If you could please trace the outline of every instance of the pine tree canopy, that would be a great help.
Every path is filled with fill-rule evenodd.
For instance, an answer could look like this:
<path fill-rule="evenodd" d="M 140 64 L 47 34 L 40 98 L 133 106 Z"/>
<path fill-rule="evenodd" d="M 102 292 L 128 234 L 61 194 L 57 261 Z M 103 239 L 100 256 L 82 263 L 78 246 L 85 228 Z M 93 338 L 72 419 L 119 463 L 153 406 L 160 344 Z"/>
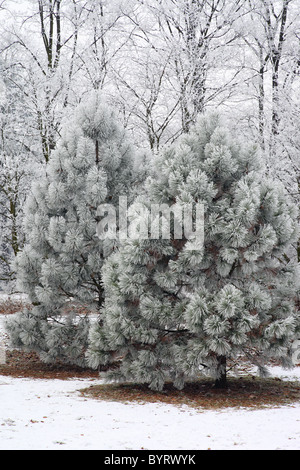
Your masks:
<path fill-rule="evenodd" d="M 84 353 L 86 345 L 89 321 L 86 313 L 97 313 L 103 300 L 103 287 L 101 281 L 101 270 L 104 258 L 113 247 L 111 243 L 99 239 L 96 235 L 97 222 L 96 217 L 98 205 L 107 202 L 115 203 L 118 199 L 119 194 L 128 195 L 133 181 L 133 151 L 113 112 L 98 93 L 94 93 L 88 100 L 83 99 L 72 118 L 64 123 L 61 138 L 46 168 L 44 177 L 33 185 L 27 203 L 25 214 L 25 230 L 26 242 L 24 248 L 17 258 L 16 265 L 20 290 L 27 293 L 34 307 L 31 311 L 25 311 L 7 325 L 13 344 L 17 346 L 38 351 L 41 358 L 47 362 L 52 362 L 57 359 L 78 364 L 85 364 Z"/>
<path fill-rule="evenodd" d="M 297 210 L 280 183 L 268 178 L 256 145 L 247 145 L 232 138 L 231 133 L 216 115 L 201 117 L 193 129 L 172 147 L 165 150 L 157 157 L 154 173 L 147 183 L 147 196 L 137 202 L 144 207 L 144 211 L 139 210 L 139 223 L 148 226 L 150 206 L 154 204 L 183 207 L 194 202 L 204 205 L 204 244 L 200 247 L 193 247 L 187 238 L 177 239 L 171 229 L 169 238 L 131 237 L 123 241 L 119 249 L 106 260 L 102 272 L 106 295 L 102 313 L 102 321 L 91 328 L 87 356 L 88 364 L 94 368 L 114 362 L 115 366 L 110 377 L 116 380 L 135 381 L 148 384 L 150 388 L 161 390 L 166 382 L 171 380 L 177 388 L 183 388 L 185 383 L 203 373 L 208 373 L 218 380 L 226 371 L 226 360 L 236 361 L 245 356 L 258 366 L 260 373 L 266 373 L 266 366 L 273 357 L 287 367 L 291 366 L 290 353 L 291 342 L 299 328 L 299 316 L 294 302 L 299 292 L 299 276 L 289 252 L 298 235 Z"/>

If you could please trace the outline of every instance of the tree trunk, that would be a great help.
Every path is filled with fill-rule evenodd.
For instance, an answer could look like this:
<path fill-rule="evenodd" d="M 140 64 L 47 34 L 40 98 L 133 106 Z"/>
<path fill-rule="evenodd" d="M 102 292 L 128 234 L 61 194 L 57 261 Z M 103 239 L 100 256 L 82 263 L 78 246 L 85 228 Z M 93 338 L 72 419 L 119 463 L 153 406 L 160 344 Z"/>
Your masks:
<path fill-rule="evenodd" d="M 215 388 L 219 389 L 223 389 L 227 388 L 227 384 L 226 365 L 226 356 L 218 356 L 217 359 L 218 363 L 217 370 L 217 377 L 215 383 Z"/>
<path fill-rule="evenodd" d="M 258 107 L 258 117 L 259 133 L 261 148 L 264 153 L 265 149 L 265 91 L 264 78 L 268 56 L 265 59 L 263 56 L 263 50 L 260 45 L 260 66 L 258 78 L 259 78 L 259 84 Z"/>

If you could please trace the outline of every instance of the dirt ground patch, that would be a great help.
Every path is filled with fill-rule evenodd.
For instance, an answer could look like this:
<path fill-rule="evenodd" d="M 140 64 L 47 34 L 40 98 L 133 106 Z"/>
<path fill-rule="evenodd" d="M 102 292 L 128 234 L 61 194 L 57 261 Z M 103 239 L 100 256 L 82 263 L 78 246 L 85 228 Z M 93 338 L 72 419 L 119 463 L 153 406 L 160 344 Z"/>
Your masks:
<path fill-rule="evenodd" d="M 126 403 L 134 402 L 145 403 L 162 403 L 180 406 L 186 405 L 198 409 L 219 409 L 231 407 L 238 408 L 263 408 L 269 406 L 275 407 L 300 403 L 300 382 L 285 381 L 278 378 L 261 379 L 250 374 L 239 378 L 229 378 L 227 390 L 218 390 L 213 387 L 213 381 L 206 379 L 187 384 L 184 390 L 180 391 L 174 388 L 171 384 L 167 384 L 163 392 L 154 392 L 145 385 L 135 384 L 106 384 L 94 385 L 81 391 L 82 395 L 87 398 L 94 398 L 107 401 L 116 401 Z M 6 364 L 0 364 L 0 375 L 18 377 L 40 379 L 57 379 L 64 380 L 74 378 L 99 378 L 99 372 L 89 369 L 84 369 L 63 364 L 46 364 L 41 361 L 36 353 L 13 350 L 6 352 Z"/>
<path fill-rule="evenodd" d="M 9 297 L 5 298 L 7 299 L 0 299 L 0 315 L 8 315 L 16 313 L 26 308 L 30 308 L 32 304 L 30 304 L 25 301 L 21 299 L 16 299 Z"/>
<path fill-rule="evenodd" d="M 128 403 L 132 402 L 147 403 L 162 403 L 180 406 L 184 405 L 201 410 L 206 409 L 239 408 L 264 408 L 269 406 L 274 407 L 288 405 L 292 405 L 300 401 L 300 384 L 296 382 L 283 381 L 279 379 L 264 379 L 248 376 L 249 377 L 233 378 L 228 380 L 228 389 L 224 390 L 218 390 L 213 387 L 213 382 L 206 379 L 187 384 L 183 391 L 176 390 L 171 384 L 166 385 L 163 392 L 153 392 L 147 386 L 138 384 L 98 385 L 94 385 L 86 389 L 81 390 L 82 395 L 86 397 L 90 397 L 102 400 L 115 401 Z"/>
<path fill-rule="evenodd" d="M 243 375 L 239 378 L 229 378 L 227 390 L 218 390 L 213 387 L 213 381 L 204 378 L 196 382 L 190 383 L 181 391 L 177 390 L 170 384 L 166 385 L 163 392 L 154 392 L 145 385 L 135 384 L 108 384 L 94 385 L 81 391 L 83 397 L 127 403 L 133 402 L 146 403 L 166 403 L 181 406 L 185 405 L 199 409 L 219 409 L 231 407 L 240 408 L 261 408 L 270 406 L 274 407 L 294 404 L 300 402 L 300 383 L 282 380 L 278 378 L 266 379 L 261 379 L 251 374 L 251 366 L 244 361 L 240 367 Z M 83 369 L 79 367 L 59 363 L 53 364 L 44 364 L 36 353 L 7 349 L 5 363 L 0 365 L 0 375 L 7 376 L 43 379 L 99 378 L 99 372 L 91 369 Z M 25 303 L 8 300 L 0 303 L 0 314 L 7 315 L 15 313 L 23 308 Z"/>
<path fill-rule="evenodd" d="M 0 364 L 0 375 L 7 376 L 41 379 L 56 379 L 83 378 L 92 378 L 99 377 L 99 372 L 91 369 L 84 369 L 75 366 L 57 363 L 58 364 L 46 364 L 41 361 L 36 353 L 32 352 L 27 352 L 16 350 L 8 350 L 6 353 L 6 360 L 5 364 Z"/>

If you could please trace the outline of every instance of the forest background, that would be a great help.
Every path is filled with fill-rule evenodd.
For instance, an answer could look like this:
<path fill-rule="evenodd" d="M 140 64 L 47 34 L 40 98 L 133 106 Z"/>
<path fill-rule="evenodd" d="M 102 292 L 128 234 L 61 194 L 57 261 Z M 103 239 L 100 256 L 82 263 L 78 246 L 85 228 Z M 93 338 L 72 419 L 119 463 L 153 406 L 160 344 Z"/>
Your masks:
<path fill-rule="evenodd" d="M 190 130 L 198 115 L 210 110 L 217 111 L 225 118 L 236 135 L 258 143 L 270 174 L 283 182 L 292 198 L 298 203 L 300 190 L 300 129 L 299 125 L 300 103 L 300 0 L 63 0 L 1 0 L 0 5 L 0 275 L 1 288 L 13 290 L 15 277 L 12 261 L 25 243 L 22 225 L 24 206 L 32 181 L 38 179 L 56 146 L 64 121 L 68 120 L 76 106 L 87 98 L 92 90 L 102 90 L 108 102 L 116 109 L 120 120 L 148 162 L 162 149 Z M 295 252 L 300 260 L 299 243 Z"/>

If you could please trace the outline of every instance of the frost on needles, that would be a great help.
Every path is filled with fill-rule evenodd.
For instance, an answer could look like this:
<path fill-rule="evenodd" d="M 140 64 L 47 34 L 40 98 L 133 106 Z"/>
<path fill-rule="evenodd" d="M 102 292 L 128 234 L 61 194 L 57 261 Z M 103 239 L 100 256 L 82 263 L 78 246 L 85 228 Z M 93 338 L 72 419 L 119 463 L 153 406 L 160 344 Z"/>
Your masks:
<path fill-rule="evenodd" d="M 216 379 L 216 386 L 226 386 L 226 363 L 245 356 L 257 365 L 261 374 L 266 373 L 268 363 L 273 357 L 287 367 L 291 366 L 291 343 L 299 329 L 299 316 L 294 302 L 299 292 L 299 278 L 296 264 L 287 256 L 298 235 L 297 211 L 279 182 L 268 178 L 256 145 L 245 145 L 235 141 L 215 115 L 201 117 L 189 134 L 183 136 L 179 143 L 161 153 L 155 162 L 156 172 L 150 179 L 144 204 L 146 217 L 149 202 L 172 205 L 195 201 L 204 203 L 204 247 L 197 250 L 188 249 L 188 239 L 125 239 L 117 252 L 111 255 L 103 267 L 103 281 L 106 294 L 100 323 L 91 326 L 87 356 L 88 364 L 95 368 L 113 363 L 114 368 L 110 375 L 111 379 L 131 381 L 148 384 L 152 389 L 161 390 L 166 382 L 171 380 L 178 389 L 183 388 L 186 381 L 196 378 L 201 373 L 208 373 Z"/>
<path fill-rule="evenodd" d="M 20 291 L 27 293 L 34 308 L 20 312 L 18 317 L 7 323 L 12 345 L 32 351 L 37 351 L 44 362 L 53 362 L 57 360 L 80 365 L 86 364 L 84 354 L 87 344 L 90 314 L 97 314 L 102 303 L 104 294 L 101 282 L 101 270 L 105 256 L 109 254 L 114 244 L 109 241 L 101 241 L 96 235 L 96 213 L 98 205 L 106 202 L 117 203 L 119 194 L 128 195 L 133 181 L 133 150 L 127 139 L 124 131 L 118 123 L 114 113 L 103 100 L 100 94 L 95 93 L 88 99 L 83 99 L 72 119 L 68 119 L 64 124 L 61 138 L 46 168 L 44 177 L 32 185 L 25 212 L 25 230 L 26 242 L 24 248 L 17 257 L 16 266 Z"/>

